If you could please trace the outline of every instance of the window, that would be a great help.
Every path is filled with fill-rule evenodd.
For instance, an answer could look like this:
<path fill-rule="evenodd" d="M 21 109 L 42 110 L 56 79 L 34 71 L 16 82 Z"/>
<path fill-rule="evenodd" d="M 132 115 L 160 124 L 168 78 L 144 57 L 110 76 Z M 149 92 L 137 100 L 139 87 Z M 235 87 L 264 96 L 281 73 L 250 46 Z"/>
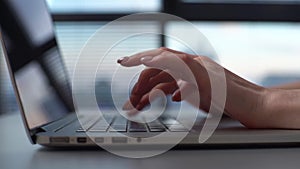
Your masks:
<path fill-rule="evenodd" d="M 235 73 L 253 82 L 267 86 L 284 83 L 292 81 L 300 81 L 300 68 L 298 64 L 300 61 L 300 48 L 298 47 L 300 43 L 300 23 L 267 22 L 204 22 L 198 21 L 193 23 L 208 39 L 217 53 L 221 64 Z M 167 31 L 179 34 L 188 31 L 187 29 L 179 23 L 171 23 L 166 26 Z M 172 48 L 185 51 L 185 49 L 182 45 L 168 39 L 167 40 L 166 45 Z M 194 36 L 186 34 L 186 36 L 190 36 L 191 42 L 193 37 Z"/>
<path fill-rule="evenodd" d="M 150 0 L 152 1 L 144 0 L 114 0 L 113 2 L 110 0 L 47 0 L 48 5 L 52 13 L 107 13 L 126 13 L 147 12 L 160 11 L 162 7 L 161 0 Z"/>
<path fill-rule="evenodd" d="M 249 80 L 266 86 L 277 84 L 288 81 L 300 80 L 299 69 L 296 64 L 300 61 L 298 56 L 300 51 L 297 46 L 300 42 L 300 0 L 226 0 L 120 0 L 46 0 L 52 14 L 56 31 L 57 39 L 61 49 L 69 74 L 72 74 L 75 62 L 81 48 L 89 37 L 98 29 L 106 23 L 125 15 L 138 12 L 163 12 L 173 14 L 191 21 L 209 40 L 216 50 L 222 64 L 234 72 Z M 8 77 L 7 69 L 4 63 L 3 53 L 0 51 L 0 100 L 2 112 L 9 112 L 17 110 L 16 102 L 14 96 L 11 84 Z M 183 46 L 167 38 L 161 40 L 162 37 L 154 36 L 150 38 L 132 40 L 133 45 L 129 47 L 125 47 L 122 53 L 116 53 L 112 58 L 111 62 L 126 53 L 131 53 L 140 49 L 160 47 L 162 44 L 175 49 L 186 51 Z M 164 26 L 165 31 L 172 31 L 180 33 L 187 31 L 179 23 L 167 22 Z M 154 24 L 149 22 L 145 22 L 145 29 L 158 29 L 159 24 Z M 99 81 L 100 86 L 105 86 L 100 90 L 104 91 L 110 87 L 104 84 L 108 83 L 104 79 Z M 98 45 L 110 39 L 107 35 Z M 110 101 L 103 102 L 110 107 Z M 109 95 L 109 93 L 100 93 L 103 95 Z"/>
<path fill-rule="evenodd" d="M 300 1 L 300 0 L 182 0 L 183 2 L 188 3 L 254 3 L 265 4 L 270 3 L 268 4 L 272 3 L 270 4 L 278 3 L 283 4 L 290 3 L 294 4 L 295 3 L 299 3 Z"/>

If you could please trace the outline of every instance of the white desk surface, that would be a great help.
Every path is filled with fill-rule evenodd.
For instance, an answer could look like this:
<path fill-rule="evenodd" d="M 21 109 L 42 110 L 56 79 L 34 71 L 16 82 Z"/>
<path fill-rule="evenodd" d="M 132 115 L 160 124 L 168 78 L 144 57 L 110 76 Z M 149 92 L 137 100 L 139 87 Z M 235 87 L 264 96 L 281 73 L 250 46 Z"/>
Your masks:
<path fill-rule="evenodd" d="M 229 149 L 184 150 L 173 150 L 161 155 L 145 159 L 131 159 L 119 157 L 111 154 L 105 151 L 97 150 L 50 150 L 37 145 L 31 145 L 27 138 L 22 124 L 20 115 L 11 115 L 9 116 L 0 116 L 0 169 L 37 169 L 41 168 L 46 169 L 91 169 L 95 168 L 102 169 L 162 169 L 170 168 L 175 169 L 186 169 L 195 168 L 199 169 L 212 168 L 232 169 L 239 168 L 251 169 L 258 168 L 264 169 L 268 168 L 273 169 L 288 169 L 292 168 L 299 169 L 300 165 L 300 148 L 252 149 Z"/>

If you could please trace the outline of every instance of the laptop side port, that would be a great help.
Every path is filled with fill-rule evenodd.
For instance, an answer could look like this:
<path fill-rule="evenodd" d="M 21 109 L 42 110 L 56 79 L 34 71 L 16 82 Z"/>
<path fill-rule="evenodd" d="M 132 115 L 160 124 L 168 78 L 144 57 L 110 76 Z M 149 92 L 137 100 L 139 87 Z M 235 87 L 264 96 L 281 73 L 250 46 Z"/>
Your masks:
<path fill-rule="evenodd" d="M 86 143 L 87 142 L 87 138 L 85 137 L 78 137 L 77 139 L 77 143 Z"/>
<path fill-rule="evenodd" d="M 69 143 L 69 138 L 67 137 L 51 137 L 50 139 L 50 143 Z"/>
<path fill-rule="evenodd" d="M 113 137 L 112 139 L 112 143 L 127 143 L 127 138 L 125 137 Z"/>
<path fill-rule="evenodd" d="M 98 143 L 104 143 L 104 138 L 100 137 L 96 137 L 98 138 L 95 138 L 95 142 Z"/>

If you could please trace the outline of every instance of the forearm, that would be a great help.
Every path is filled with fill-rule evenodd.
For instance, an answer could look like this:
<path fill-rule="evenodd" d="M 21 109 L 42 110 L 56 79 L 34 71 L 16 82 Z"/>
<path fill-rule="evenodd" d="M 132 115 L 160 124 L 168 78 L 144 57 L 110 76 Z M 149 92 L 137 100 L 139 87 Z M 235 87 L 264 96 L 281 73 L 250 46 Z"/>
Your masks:
<path fill-rule="evenodd" d="M 225 110 L 228 114 L 228 115 L 244 124 L 245 126 L 250 127 L 258 127 L 261 122 L 262 118 L 262 111 L 264 111 L 264 101 L 266 97 L 266 89 L 260 86 L 254 84 L 242 78 L 227 70 L 226 69 L 225 75 L 226 73 L 227 93 L 227 97 L 226 101 Z"/>
<path fill-rule="evenodd" d="M 266 117 L 268 127 L 277 128 L 279 128 L 300 129 L 300 90 L 298 89 L 291 90 L 273 89 L 269 89 L 268 92 L 268 96 L 266 100 L 266 107 L 267 117 Z"/>
<path fill-rule="evenodd" d="M 180 101 L 185 100 L 198 107 L 204 110 L 209 110 L 212 100 L 212 89 L 213 85 L 224 85 L 224 70 L 226 78 L 226 97 L 225 112 L 234 119 L 238 120 L 247 127 L 252 128 L 294 128 L 300 129 L 300 90 L 287 90 L 275 88 L 266 88 L 254 84 L 242 78 L 227 70 L 209 58 L 190 55 L 184 53 L 163 48 L 138 53 L 129 57 L 118 60 L 121 65 L 129 67 L 141 65 L 142 64 L 153 69 L 144 70 L 140 76 L 136 86 L 147 86 L 143 90 L 139 90 L 132 94 L 130 99 L 124 106 L 130 108 L 126 110 L 131 110 L 133 105 L 142 108 L 149 103 L 151 91 L 160 90 L 167 94 L 172 94 L 173 101 Z M 167 72 L 156 71 L 161 68 L 165 69 L 178 75 L 177 79 L 170 79 L 166 77 Z M 181 70 L 187 66 L 191 69 L 193 77 L 190 77 L 190 73 Z M 198 97 L 193 97 L 198 91 L 200 95 L 200 107 Z M 178 79 L 183 80 L 185 85 L 178 85 Z M 213 100 L 215 106 L 220 106 L 218 100 Z M 152 77 L 152 85 L 148 84 Z M 221 86 L 217 86 L 219 90 L 222 90 Z M 137 104 L 130 104 L 135 101 Z M 126 106 L 128 104 L 132 106 Z"/>
<path fill-rule="evenodd" d="M 291 82 L 293 83 L 289 83 L 281 85 L 273 86 L 269 88 L 273 89 L 300 89 L 300 82 Z"/>
<path fill-rule="evenodd" d="M 227 99 L 225 109 L 229 116 L 239 121 L 249 128 L 273 128 L 300 129 L 300 89 L 293 89 L 289 90 L 281 89 L 265 88 L 254 84 L 226 70 L 227 86 Z"/>

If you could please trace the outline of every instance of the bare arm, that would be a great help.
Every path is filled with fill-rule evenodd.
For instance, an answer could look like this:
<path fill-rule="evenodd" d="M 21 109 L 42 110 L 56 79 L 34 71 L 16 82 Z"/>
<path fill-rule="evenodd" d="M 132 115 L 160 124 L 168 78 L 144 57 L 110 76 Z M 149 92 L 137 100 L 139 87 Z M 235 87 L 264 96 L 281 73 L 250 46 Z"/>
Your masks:
<path fill-rule="evenodd" d="M 284 90 L 286 89 L 268 89 L 267 92 L 267 97 L 265 101 L 265 110 L 264 110 L 266 117 L 265 116 L 267 122 L 268 119 L 269 126 L 272 127 L 277 128 L 281 128 L 300 129 L 300 90 L 298 89 Z"/>
<path fill-rule="evenodd" d="M 117 60 L 122 65 L 128 67 L 140 65 L 142 64 L 148 67 L 141 74 L 138 81 L 135 85 L 128 102 L 124 106 L 124 110 L 129 110 L 136 109 L 140 110 L 149 103 L 149 98 L 152 92 L 156 90 L 160 90 L 167 94 L 171 94 L 173 101 L 177 101 L 186 100 L 195 106 L 207 111 L 209 109 L 211 101 L 211 86 L 208 74 L 208 69 L 218 78 L 221 69 L 224 70 L 226 78 L 226 89 L 227 95 L 226 100 L 225 109 L 229 116 L 239 121 L 247 127 L 252 128 L 277 128 L 300 129 L 300 90 L 295 89 L 287 90 L 275 88 L 265 88 L 252 83 L 244 79 L 225 69 L 207 57 L 197 56 L 191 55 L 165 48 L 161 48 L 155 50 L 143 52 L 135 55 Z M 195 84 L 187 78 L 181 66 L 177 64 L 178 59 L 188 66 L 196 80 Z M 197 92 L 201 93 L 201 102 L 196 104 L 195 99 L 190 99 L 187 97 Z M 170 77 L 169 72 L 178 75 L 175 79 Z M 182 91 L 187 91 L 186 96 L 181 94 Z M 203 66 L 204 61 L 206 64 Z"/>
<path fill-rule="evenodd" d="M 300 82 L 291 82 L 293 83 L 282 84 L 284 85 L 273 86 L 270 88 L 277 89 L 300 89 Z"/>

